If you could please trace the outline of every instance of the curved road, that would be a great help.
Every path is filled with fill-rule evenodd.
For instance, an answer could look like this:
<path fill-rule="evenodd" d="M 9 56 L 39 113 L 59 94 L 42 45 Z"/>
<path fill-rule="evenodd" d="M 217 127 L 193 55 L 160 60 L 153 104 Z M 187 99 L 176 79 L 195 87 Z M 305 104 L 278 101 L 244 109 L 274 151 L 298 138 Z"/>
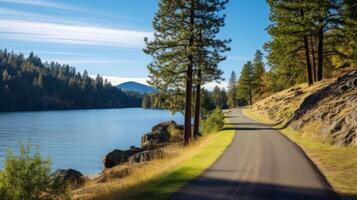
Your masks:
<path fill-rule="evenodd" d="M 244 116 L 240 109 L 233 109 L 227 114 L 236 131 L 236 134 L 231 144 L 217 161 L 198 178 L 187 185 L 172 196 L 170 200 L 201 200 L 220 199 L 259 200 L 263 199 L 286 200 L 334 200 L 339 199 L 336 194 L 332 191 L 320 173 L 303 153 L 300 148 L 278 132 L 269 126 L 260 123 Z"/>

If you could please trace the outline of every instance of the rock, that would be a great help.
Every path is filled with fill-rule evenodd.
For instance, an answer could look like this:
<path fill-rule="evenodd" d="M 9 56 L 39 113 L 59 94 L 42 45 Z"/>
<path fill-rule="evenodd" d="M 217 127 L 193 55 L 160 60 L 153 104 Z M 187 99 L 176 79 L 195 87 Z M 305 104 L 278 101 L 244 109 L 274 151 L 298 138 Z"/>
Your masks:
<path fill-rule="evenodd" d="M 137 153 L 142 151 L 142 149 L 132 146 L 127 150 L 122 150 L 116 149 L 109 153 L 104 157 L 104 167 L 107 168 L 111 168 L 117 165 L 128 162 L 129 157 Z"/>
<path fill-rule="evenodd" d="M 165 152 L 159 149 L 155 149 L 157 150 L 149 150 L 138 153 L 134 155 L 129 158 L 129 162 L 130 164 L 146 162 L 155 159 L 161 159 L 165 157 Z"/>
<path fill-rule="evenodd" d="M 112 180 L 120 179 L 126 177 L 130 174 L 130 169 L 126 166 L 122 167 L 124 168 L 115 169 L 117 168 L 108 169 L 104 170 L 102 174 L 97 179 L 96 177 L 95 182 L 100 183 L 106 182 Z"/>
<path fill-rule="evenodd" d="M 167 121 L 169 122 L 163 122 L 158 124 L 153 127 L 151 132 L 149 133 L 144 134 L 141 139 L 141 147 L 144 149 L 156 149 L 161 147 L 171 142 L 179 141 L 180 140 L 181 141 L 183 130 L 182 126 L 177 125 L 176 122 L 172 121 Z"/>
<path fill-rule="evenodd" d="M 69 183 L 73 188 L 77 188 L 84 185 L 85 181 L 85 177 L 79 171 L 72 169 L 59 169 L 53 174 L 54 180 L 57 184 Z"/>

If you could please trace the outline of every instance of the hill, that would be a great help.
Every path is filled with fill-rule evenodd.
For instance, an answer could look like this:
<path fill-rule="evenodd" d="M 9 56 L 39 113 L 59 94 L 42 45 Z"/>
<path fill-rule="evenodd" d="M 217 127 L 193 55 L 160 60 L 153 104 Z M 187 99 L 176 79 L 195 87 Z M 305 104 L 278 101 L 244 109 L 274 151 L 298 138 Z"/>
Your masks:
<path fill-rule="evenodd" d="M 321 141 L 321 142 L 340 146 L 357 146 L 357 71 L 352 71 L 334 79 L 327 79 L 317 83 L 310 87 L 307 87 L 307 84 L 301 84 L 280 92 L 274 94 L 255 103 L 252 107 L 254 111 L 286 126 L 289 125 L 294 129 Z"/>
<path fill-rule="evenodd" d="M 153 93 L 157 91 L 153 88 L 144 84 L 139 83 L 132 81 L 128 81 L 130 82 L 125 82 L 115 86 L 123 91 L 133 91 L 137 92 L 141 94 L 149 93 Z"/>
<path fill-rule="evenodd" d="M 136 94 L 130 93 L 126 93 L 112 86 L 109 82 L 98 75 L 93 80 L 85 70 L 83 74 L 76 72 L 76 69 L 67 65 L 63 65 L 53 62 L 44 62 L 37 56 L 32 53 L 26 58 L 21 54 L 16 54 L 6 50 L 0 50 L 0 111 L 50 110 L 61 109 L 77 109 L 102 108 L 140 107 L 142 97 Z"/>

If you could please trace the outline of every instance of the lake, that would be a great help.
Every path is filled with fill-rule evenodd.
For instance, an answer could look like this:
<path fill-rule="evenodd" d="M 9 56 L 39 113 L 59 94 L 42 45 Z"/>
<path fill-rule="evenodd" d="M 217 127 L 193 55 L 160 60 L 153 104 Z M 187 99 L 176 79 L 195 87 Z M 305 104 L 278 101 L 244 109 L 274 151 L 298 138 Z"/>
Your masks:
<path fill-rule="evenodd" d="M 94 175 L 103 169 L 102 158 L 105 154 L 115 149 L 125 149 L 132 145 L 139 146 L 141 137 L 144 133 L 149 132 L 154 125 L 160 122 L 168 120 L 175 120 L 178 124 L 183 124 L 183 116 L 179 114 L 172 115 L 170 112 L 163 110 L 154 110 L 138 108 L 129 108 L 125 109 L 103 109 L 56 111 L 24 112 L 0 113 L 0 168 L 2 168 L 5 155 L 8 147 L 18 153 L 19 140 L 24 141 L 31 140 L 31 143 L 39 146 L 41 155 L 46 157 L 50 157 L 53 163 L 53 169 L 64 168 L 72 168 L 78 170 L 86 175 Z"/>

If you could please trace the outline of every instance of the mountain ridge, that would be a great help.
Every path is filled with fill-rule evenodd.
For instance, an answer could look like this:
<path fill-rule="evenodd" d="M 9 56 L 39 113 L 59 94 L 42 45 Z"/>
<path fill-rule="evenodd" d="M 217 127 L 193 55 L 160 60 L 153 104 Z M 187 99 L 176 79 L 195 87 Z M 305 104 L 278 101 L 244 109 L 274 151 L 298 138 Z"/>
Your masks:
<path fill-rule="evenodd" d="M 126 82 L 119 84 L 116 86 L 115 87 L 122 90 L 123 91 L 133 91 L 137 92 L 141 94 L 149 93 L 153 93 L 157 91 L 153 88 L 147 85 L 133 81 L 129 81 L 127 82 Z"/>

